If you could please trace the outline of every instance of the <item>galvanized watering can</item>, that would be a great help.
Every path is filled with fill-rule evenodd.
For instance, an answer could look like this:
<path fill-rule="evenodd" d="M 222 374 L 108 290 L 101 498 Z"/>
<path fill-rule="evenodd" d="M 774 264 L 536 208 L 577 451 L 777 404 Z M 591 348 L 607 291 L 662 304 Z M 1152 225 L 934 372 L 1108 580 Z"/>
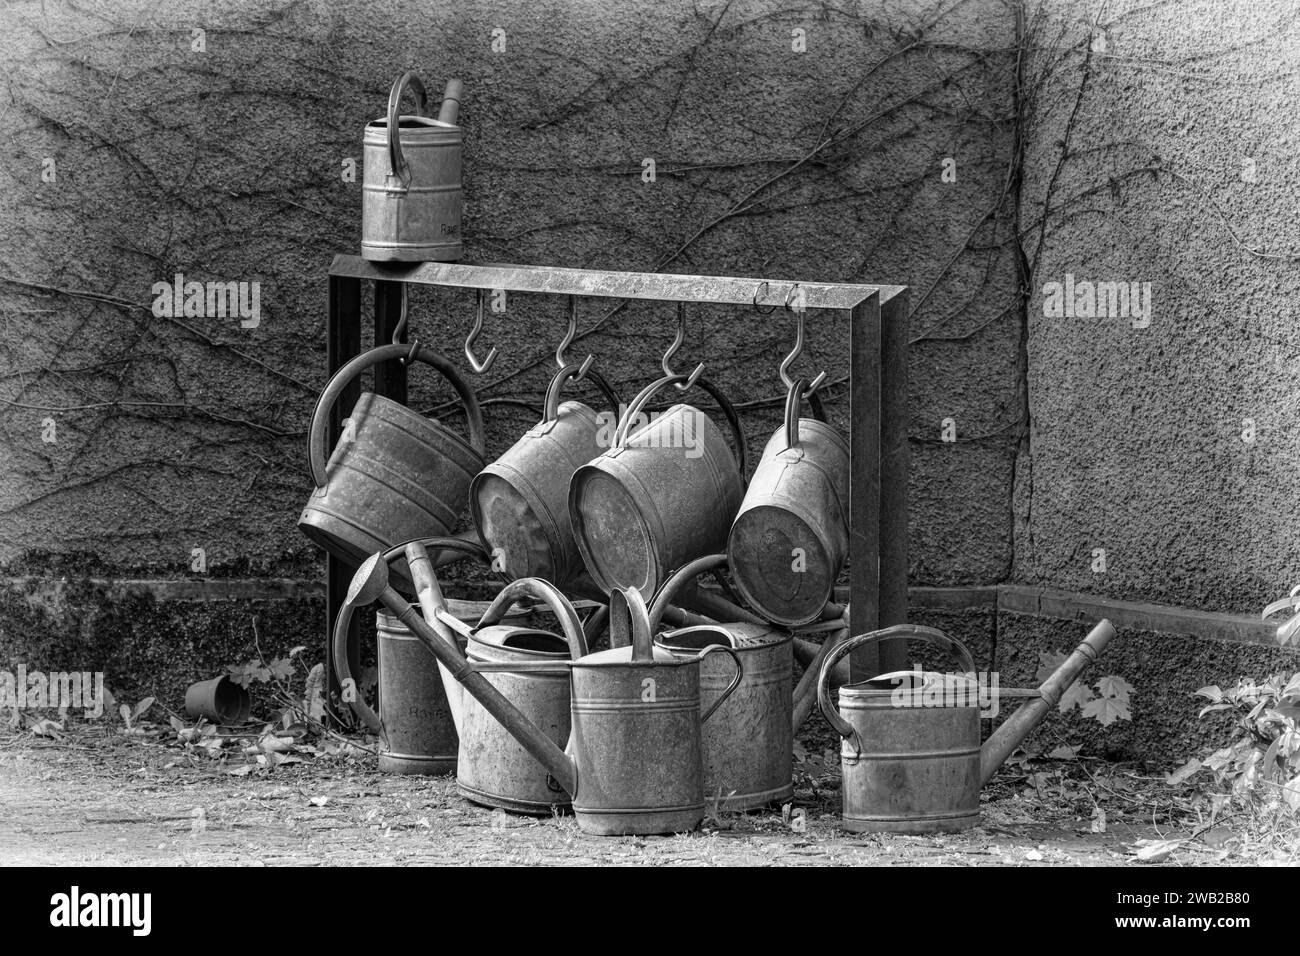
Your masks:
<path fill-rule="evenodd" d="M 831 703 L 828 680 L 837 661 L 857 647 L 893 638 L 912 638 L 927 641 L 954 653 L 964 674 L 975 675 L 973 660 L 963 644 L 935 629 L 912 625 L 899 625 L 851 638 L 835 648 L 825 659 L 818 678 L 818 701 L 825 718 L 841 736 L 843 826 L 850 831 L 920 833 L 958 831 L 978 824 L 980 791 L 1010 754 L 1056 704 L 1086 666 L 1099 655 L 1116 633 L 1109 621 L 1102 620 L 1038 690 L 997 689 L 1000 696 L 1026 696 L 1030 698 L 980 746 L 980 708 L 975 701 L 976 688 L 954 681 L 953 705 L 934 706 L 944 702 L 944 694 L 926 695 L 924 686 L 891 686 L 888 676 L 839 687 L 839 709 Z"/>
<path fill-rule="evenodd" d="M 734 408 L 721 391 L 702 378 L 696 383 L 718 402 L 736 440 L 737 452 L 734 456 L 717 426 L 696 407 L 678 403 L 633 432 L 634 424 L 653 395 L 668 385 L 690 382 L 690 376 L 667 375 L 645 387 L 632 402 L 619 423 L 611 448 L 576 471 L 569 486 L 569 506 L 574 536 L 588 572 L 603 591 L 632 587 L 648 599 L 672 570 L 699 556 L 720 552 L 725 546 L 727 531 L 742 501 L 746 452 L 744 434 Z"/>
<path fill-rule="evenodd" d="M 346 702 L 361 723 L 383 740 L 378 762 L 380 771 L 404 774 L 447 774 L 457 772 L 458 730 L 436 661 L 395 615 L 381 608 L 376 615 L 378 658 L 379 714 L 366 704 L 356 686 L 349 662 L 353 652 L 348 638 L 354 606 L 345 601 L 335 622 L 332 650 L 333 664 Z M 477 543 L 454 537 L 425 539 L 422 544 L 440 551 L 447 550 L 487 562 L 487 556 Z M 405 545 L 388 551 L 383 558 L 390 562 L 405 555 Z"/>
<path fill-rule="evenodd" d="M 680 832 L 695 828 L 704 818 L 700 727 L 726 698 L 725 694 L 701 717 L 699 693 L 699 662 L 715 650 L 730 654 L 736 662 L 735 686 L 742 678 L 741 664 L 733 649 L 712 645 L 690 659 L 680 659 L 653 647 L 645 603 L 634 589 L 611 593 L 610 615 L 612 636 L 630 634 L 631 643 L 568 662 L 469 662 L 420 617 L 388 584 L 387 566 L 378 553 L 366 561 L 354 576 L 348 599 L 356 605 L 381 600 L 423 641 L 456 680 L 532 754 L 573 799 L 573 809 L 581 830 L 603 836 Z M 484 672 L 568 673 L 571 697 L 571 735 L 564 751 L 485 678 Z"/>
<path fill-rule="evenodd" d="M 792 755 L 793 636 L 788 632 L 746 622 L 692 626 L 667 631 L 656 638 L 656 645 L 679 657 L 691 657 L 710 644 L 730 645 L 743 664 L 743 679 L 736 690 L 702 729 L 705 795 L 727 810 L 748 810 L 789 799 L 793 796 Z M 652 632 L 679 592 L 699 574 L 726 567 L 726 556 L 719 554 L 693 561 L 672 575 L 656 595 L 650 610 Z M 701 706 L 711 708 L 731 680 L 733 667 L 718 657 L 702 661 L 700 671 Z"/>
<path fill-rule="evenodd" d="M 404 358 L 412 351 L 409 346 L 396 344 L 377 347 L 351 360 L 332 377 L 317 402 L 310 427 L 309 456 L 315 488 L 300 517 L 297 527 L 310 539 L 349 564 L 359 564 L 368 556 L 414 538 L 437 537 L 450 533 L 463 510 L 470 481 L 485 463 L 483 422 L 476 396 L 449 361 L 428 347 L 418 347 L 413 357 L 439 371 L 458 393 L 467 413 L 469 440 L 398 402 L 367 392 L 361 394 L 327 463 L 325 456 L 329 412 L 340 393 L 362 370 L 381 362 Z"/>
<path fill-rule="evenodd" d="M 566 497 L 570 480 L 577 469 L 602 453 L 600 420 L 590 407 L 579 401 L 558 402 L 564 383 L 582 374 L 578 363 L 564 366 L 547 387 L 544 417 L 505 453 L 476 476 L 470 486 L 471 511 L 481 539 L 493 554 L 497 565 L 511 578 L 538 577 L 564 587 L 584 569 L 574 536 Z M 584 373 L 600 388 L 616 416 L 620 399 L 605 379 L 593 369 Z"/>
<path fill-rule="evenodd" d="M 409 71 L 398 78 L 391 89 L 386 116 L 367 123 L 363 139 L 362 258 L 378 261 L 456 261 L 462 257 L 462 130 L 457 124 L 461 86 L 459 79 L 448 82 L 438 119 L 426 117 L 426 94 L 422 82 Z M 418 102 L 416 115 L 398 115 L 402 96 L 409 88 Z"/>
<path fill-rule="evenodd" d="M 814 418 L 800 418 L 802 398 L 809 383 L 798 379 L 788 390 L 784 425 L 773 434 L 764 451 L 729 534 L 727 553 L 736 586 L 745 599 L 767 619 L 790 627 L 815 621 L 833 593 L 834 585 L 849 552 L 848 496 L 849 474 L 849 448 L 843 437 L 827 423 L 814 394 Z"/>

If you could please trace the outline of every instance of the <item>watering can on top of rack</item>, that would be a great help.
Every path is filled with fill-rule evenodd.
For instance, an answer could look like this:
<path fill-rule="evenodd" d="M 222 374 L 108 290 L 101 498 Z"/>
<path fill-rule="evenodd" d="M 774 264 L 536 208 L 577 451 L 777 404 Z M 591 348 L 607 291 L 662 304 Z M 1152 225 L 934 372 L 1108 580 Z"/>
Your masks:
<path fill-rule="evenodd" d="M 801 379 L 792 381 L 788 388 L 784 422 L 771 437 L 763 453 L 729 533 L 727 552 L 736 588 L 766 619 L 792 627 L 815 621 L 832 596 L 835 583 L 849 552 L 848 490 L 849 482 L 849 449 L 846 440 L 828 423 L 815 393 L 807 393 L 809 383 Z M 803 399 L 811 395 L 814 418 L 800 417 Z"/>
<path fill-rule="evenodd" d="M 695 375 L 667 375 L 646 386 L 629 405 L 618 425 L 611 448 L 574 472 L 569 489 L 569 507 L 575 540 L 591 577 L 603 591 L 632 586 L 648 599 L 672 571 L 694 558 L 724 550 L 728 529 L 743 500 L 746 447 L 744 433 L 734 408 L 718 387 Z M 690 385 L 692 379 L 718 402 L 735 439 L 737 451 L 734 455 L 719 429 L 703 412 L 691 405 L 677 403 L 633 432 L 634 425 L 654 394 L 672 384 Z"/>
<path fill-rule="evenodd" d="M 318 398 L 310 427 L 309 454 L 315 488 L 299 518 L 298 527 L 307 537 L 341 559 L 356 566 L 368 556 L 414 538 L 437 537 L 449 534 L 463 511 L 471 478 L 484 466 L 485 436 L 481 412 L 474 392 L 448 360 L 428 347 L 414 347 L 414 359 L 435 368 L 454 388 L 466 410 L 469 441 L 439 423 L 396 401 L 364 391 L 354 406 L 332 455 L 325 461 L 326 433 L 330 410 L 344 388 L 366 367 L 412 355 L 411 345 L 382 345 L 352 359 L 336 373 Z M 399 583 L 409 583 L 399 565 Z"/>
<path fill-rule="evenodd" d="M 635 590 L 615 590 L 610 596 L 611 637 L 629 639 L 631 643 L 566 662 L 469 662 L 388 585 L 387 566 L 378 553 L 365 562 L 353 578 L 348 600 L 360 605 L 381 599 L 424 642 L 455 679 L 545 767 L 561 788 L 572 796 L 574 813 L 582 831 L 604 836 L 680 832 L 696 828 L 704 816 L 700 728 L 727 697 L 723 694 L 709 712 L 700 713 L 699 661 L 717 650 L 731 655 L 737 667 L 732 689 L 742 681 L 741 662 L 732 649 L 715 644 L 684 660 L 653 646 L 645 602 Z M 531 673 L 567 673 L 571 690 L 571 735 L 564 751 L 484 677 L 484 671 Z"/>
<path fill-rule="evenodd" d="M 597 371 L 574 364 L 565 364 L 548 385 L 543 418 L 495 462 L 488 465 L 473 479 L 470 488 L 471 510 L 480 538 L 492 552 L 498 566 L 511 578 L 538 577 L 563 587 L 583 571 L 583 562 L 575 541 L 568 506 L 568 483 L 578 468 L 601 454 L 602 421 L 594 410 L 580 401 L 558 401 L 565 382 L 587 376 L 599 387 L 616 417 L 620 406 L 618 395 Z"/>
<path fill-rule="evenodd" d="M 980 790 L 1116 634 L 1110 622 L 1103 619 L 1038 689 L 982 687 L 976 682 L 973 660 L 965 645 L 935 629 L 903 624 L 853 637 L 835 647 L 825 659 L 818 676 L 818 701 L 824 716 L 841 737 L 843 824 L 848 831 L 921 833 L 957 831 L 978 824 Z M 962 677 L 903 672 L 840 686 L 838 709 L 830 702 L 829 678 L 838 660 L 856 648 L 894 638 L 924 640 L 952 653 L 960 662 Z M 1026 697 L 1030 698 L 980 745 L 981 696 L 993 697 Z M 922 682 L 933 675 L 942 679 L 944 684 Z"/>
<path fill-rule="evenodd" d="M 363 139 L 362 257 L 369 260 L 396 262 L 455 261 L 462 257 L 462 128 L 456 125 L 461 94 L 461 81 L 449 80 L 437 120 L 426 116 L 426 94 L 422 82 L 409 71 L 398 78 L 391 89 L 386 116 L 372 121 L 366 126 Z M 399 115 L 400 102 L 407 89 L 416 97 L 416 114 Z"/>

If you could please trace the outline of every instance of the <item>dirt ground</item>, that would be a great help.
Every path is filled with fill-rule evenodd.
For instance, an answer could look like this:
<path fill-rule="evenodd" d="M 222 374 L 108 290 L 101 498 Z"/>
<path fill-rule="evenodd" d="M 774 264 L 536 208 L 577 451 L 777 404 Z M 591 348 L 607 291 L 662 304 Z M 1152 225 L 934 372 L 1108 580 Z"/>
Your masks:
<path fill-rule="evenodd" d="M 245 752 L 238 739 L 218 753 L 180 741 L 168 727 L 146 728 L 134 734 L 88 725 L 52 739 L 26 732 L 0 739 L 0 865 L 209 865 L 540 864 L 771 865 L 1145 865 L 1138 852 L 1159 864 L 1294 864 L 1300 861 L 1297 831 L 1260 835 L 1229 816 L 1209 826 L 1192 798 L 1133 768 L 1093 761 L 1020 760 L 1008 766 L 984 792 L 981 826 L 961 834 L 926 836 L 848 834 L 838 828 L 839 780 L 834 753 L 810 755 L 799 749 L 796 798 L 788 808 L 747 814 L 712 811 L 699 833 L 667 837 L 607 838 L 583 836 L 571 816 L 536 820 L 478 807 L 458 797 L 453 779 L 378 774 L 374 757 L 308 746 L 269 761 Z"/>

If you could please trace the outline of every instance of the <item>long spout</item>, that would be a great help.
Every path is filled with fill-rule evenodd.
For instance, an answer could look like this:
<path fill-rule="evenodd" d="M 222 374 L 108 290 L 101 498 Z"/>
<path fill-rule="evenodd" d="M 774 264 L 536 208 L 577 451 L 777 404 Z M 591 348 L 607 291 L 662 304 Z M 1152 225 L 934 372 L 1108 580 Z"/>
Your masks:
<path fill-rule="evenodd" d="M 1039 688 L 1040 696 L 1029 700 L 999 726 L 981 748 L 980 767 L 981 786 L 987 784 L 1001 765 L 1046 715 L 1060 700 L 1063 694 L 1090 663 L 1097 658 L 1117 632 L 1109 621 L 1104 619 L 1097 624 L 1083 641 Z"/>
<path fill-rule="evenodd" d="M 577 783 L 576 765 L 556 744 L 525 717 L 514 705 L 480 674 L 474 671 L 456 646 L 441 639 L 421 615 L 388 584 L 388 569 L 381 554 L 374 554 L 356 571 L 346 599 L 359 606 L 379 600 L 419 639 L 479 703 L 547 769 L 556 781 L 571 797 L 576 795 Z"/>
<path fill-rule="evenodd" d="M 455 637 L 447 626 L 439 617 L 438 612 L 445 609 L 445 600 L 433 569 L 427 549 L 420 541 L 407 544 L 406 555 L 408 566 L 425 622 L 429 624 L 439 637 L 450 645 L 456 647 Z M 446 697 L 458 737 L 462 735 L 462 726 L 464 711 L 464 688 L 452 675 L 448 668 L 439 661 L 438 668 Z"/>

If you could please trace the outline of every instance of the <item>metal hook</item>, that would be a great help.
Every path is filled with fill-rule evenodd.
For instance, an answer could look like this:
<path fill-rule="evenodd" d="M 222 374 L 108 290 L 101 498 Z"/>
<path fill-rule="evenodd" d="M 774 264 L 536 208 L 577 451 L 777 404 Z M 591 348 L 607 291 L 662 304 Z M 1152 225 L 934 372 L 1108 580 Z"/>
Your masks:
<path fill-rule="evenodd" d="M 484 290 L 480 289 L 477 292 L 477 305 L 475 322 L 464 344 L 464 352 L 469 363 L 475 372 L 481 374 L 487 371 L 493 363 L 498 353 L 497 347 L 493 346 L 485 358 L 480 361 L 474 353 L 473 348 L 474 343 L 482 333 L 483 328 L 485 301 Z"/>
<path fill-rule="evenodd" d="M 772 306 L 765 311 L 758 305 L 758 300 L 761 295 L 765 295 L 769 287 L 769 282 L 764 280 L 756 290 L 752 300 L 755 311 L 762 315 L 770 314 L 775 311 L 776 306 Z"/>
<path fill-rule="evenodd" d="M 568 313 L 568 323 L 566 333 L 557 348 L 555 354 L 557 365 L 562 369 L 570 364 L 566 356 L 567 349 L 576 337 L 577 327 L 577 299 L 572 294 L 569 298 Z M 572 381 L 579 381 L 583 379 L 594 361 L 594 354 L 589 354 L 582 363 L 576 375 L 573 376 Z"/>
<path fill-rule="evenodd" d="M 787 389 L 793 388 L 794 382 L 788 370 L 800 356 L 804 348 L 805 326 L 805 315 L 803 311 L 797 311 L 797 331 L 796 342 L 792 350 L 780 364 L 780 378 Z M 827 372 L 823 371 L 811 382 L 808 388 L 803 394 L 803 398 L 810 397 L 824 382 L 827 376 Z M 787 295 L 787 303 L 791 296 Z"/>
<path fill-rule="evenodd" d="M 409 292 L 407 283 L 402 283 L 400 287 L 400 303 L 399 320 L 394 329 L 391 342 L 395 345 L 403 344 L 401 340 L 406 331 L 408 320 L 408 296 Z"/>
<path fill-rule="evenodd" d="M 663 356 L 661 362 L 661 368 L 666 376 L 673 376 L 678 375 L 670 368 L 670 363 L 683 344 L 685 336 L 685 302 L 677 302 L 677 331 L 673 341 Z M 704 363 L 699 363 L 690 374 L 686 381 L 676 383 L 677 390 L 685 390 L 695 385 L 705 368 Z"/>

